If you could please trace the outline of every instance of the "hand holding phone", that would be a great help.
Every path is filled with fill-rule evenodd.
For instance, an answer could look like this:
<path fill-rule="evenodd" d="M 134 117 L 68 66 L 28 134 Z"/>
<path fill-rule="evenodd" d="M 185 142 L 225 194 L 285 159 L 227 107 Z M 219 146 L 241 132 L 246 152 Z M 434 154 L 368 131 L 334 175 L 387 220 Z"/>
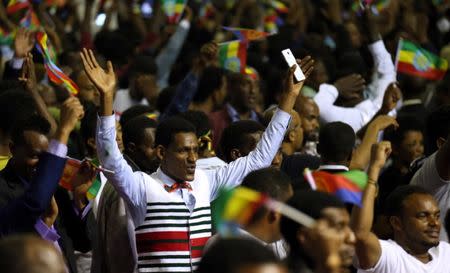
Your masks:
<path fill-rule="evenodd" d="M 291 67 L 294 65 L 296 65 L 296 69 L 294 73 L 295 79 L 298 82 L 305 80 L 305 76 L 302 71 L 300 67 L 297 63 L 296 59 L 292 53 L 290 49 L 286 49 L 281 52 L 285 60 L 289 67 Z"/>

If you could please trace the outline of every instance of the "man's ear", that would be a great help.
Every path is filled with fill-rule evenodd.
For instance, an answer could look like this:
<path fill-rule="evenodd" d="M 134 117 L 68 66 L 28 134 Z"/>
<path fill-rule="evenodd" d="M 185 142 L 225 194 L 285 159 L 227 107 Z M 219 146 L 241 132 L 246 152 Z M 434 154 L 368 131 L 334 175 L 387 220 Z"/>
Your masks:
<path fill-rule="evenodd" d="M 165 156 L 166 152 L 166 148 L 164 146 L 160 145 L 156 146 L 155 150 L 157 158 L 162 162 Z"/>
<path fill-rule="evenodd" d="M 304 245 L 305 241 L 307 240 L 306 236 L 307 234 L 305 232 L 305 228 L 303 227 L 299 227 L 301 228 L 298 228 L 296 235 L 297 241 L 298 241 L 300 245 Z"/>
<path fill-rule="evenodd" d="M 136 151 L 137 147 L 135 143 L 134 142 L 130 142 L 126 144 L 125 143 L 125 148 L 128 152 L 133 153 Z"/>
<path fill-rule="evenodd" d="M 439 150 L 442 146 L 444 146 L 444 145 L 446 141 L 446 139 L 442 137 L 440 137 L 436 140 L 436 144 Z"/>
<path fill-rule="evenodd" d="M 277 212 L 272 211 L 268 211 L 268 214 L 267 215 L 269 223 L 273 223 L 277 221 L 278 218 L 279 220 L 281 216 L 282 215 Z"/>
<path fill-rule="evenodd" d="M 87 145 L 92 149 L 95 151 L 96 151 L 96 145 L 95 138 L 91 137 L 92 138 L 88 138 L 87 141 Z"/>
<path fill-rule="evenodd" d="M 294 143 L 297 137 L 297 135 L 295 131 L 296 130 L 290 130 L 288 133 L 287 138 L 290 143 Z"/>
<path fill-rule="evenodd" d="M 230 151 L 230 155 L 231 161 L 233 161 L 241 157 L 242 156 L 240 151 L 238 150 L 240 149 L 233 149 Z"/>
<path fill-rule="evenodd" d="M 394 230 L 399 231 L 403 230 L 403 226 L 399 217 L 395 216 L 391 216 L 390 218 L 389 216 L 389 222 L 393 229 Z"/>

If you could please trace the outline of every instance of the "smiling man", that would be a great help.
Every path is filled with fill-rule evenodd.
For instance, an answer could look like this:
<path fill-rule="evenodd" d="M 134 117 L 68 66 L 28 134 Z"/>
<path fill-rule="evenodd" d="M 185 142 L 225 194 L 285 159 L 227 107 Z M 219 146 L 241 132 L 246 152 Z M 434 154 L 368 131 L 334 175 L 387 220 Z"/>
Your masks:
<path fill-rule="evenodd" d="M 134 172 L 124 159 L 117 146 L 115 139 L 114 117 L 112 104 L 116 81 L 112 65 L 109 61 L 107 70 L 103 70 L 96 61 L 92 51 L 85 50 L 81 55 L 86 72 L 101 94 L 101 107 L 97 130 L 97 150 L 101 165 L 115 172 L 106 176 L 126 203 L 129 214 L 136 227 L 136 245 L 138 257 L 138 272 L 194 272 L 202 255 L 203 246 L 211 235 L 211 223 L 210 202 L 216 199 L 220 188 L 224 186 L 231 187 L 239 185 L 244 177 L 251 171 L 269 166 L 278 150 L 289 122 L 290 112 L 304 82 L 294 84 L 293 80 L 295 65 L 290 70 L 286 79 L 285 90 L 278 109 L 255 149 L 250 154 L 212 172 L 206 173 L 195 168 L 198 157 L 198 141 L 195 127 L 184 119 L 176 118 L 168 118 L 158 125 L 155 138 L 156 154 L 161 161 L 160 168 L 150 176 L 141 172 Z M 300 64 L 306 76 L 311 73 L 313 61 L 306 57 Z"/>

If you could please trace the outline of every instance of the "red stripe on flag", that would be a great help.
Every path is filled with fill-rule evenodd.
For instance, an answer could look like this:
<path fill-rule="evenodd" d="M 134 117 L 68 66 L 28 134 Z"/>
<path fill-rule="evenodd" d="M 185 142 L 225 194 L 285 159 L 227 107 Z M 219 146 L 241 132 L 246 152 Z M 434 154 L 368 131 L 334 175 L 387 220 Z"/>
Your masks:
<path fill-rule="evenodd" d="M 150 232 L 148 233 L 136 234 L 136 239 L 137 241 L 144 240 L 166 240 L 170 239 L 179 240 L 187 240 L 189 237 L 188 232 Z"/>
<path fill-rule="evenodd" d="M 240 72 L 243 74 L 245 74 L 246 63 L 247 59 L 247 43 L 241 42 L 239 43 L 238 58 L 240 59 L 241 63 Z"/>
<path fill-rule="evenodd" d="M 7 7 L 7 13 L 10 14 L 14 13 L 22 9 L 30 7 L 28 2 L 20 2 L 18 3 L 17 3 Z"/>
<path fill-rule="evenodd" d="M 435 69 L 430 69 L 426 71 L 421 71 L 416 69 L 413 65 L 406 63 L 402 62 L 398 62 L 397 67 L 397 71 L 403 73 L 428 79 L 433 80 L 441 80 L 445 75 L 446 71 Z"/>

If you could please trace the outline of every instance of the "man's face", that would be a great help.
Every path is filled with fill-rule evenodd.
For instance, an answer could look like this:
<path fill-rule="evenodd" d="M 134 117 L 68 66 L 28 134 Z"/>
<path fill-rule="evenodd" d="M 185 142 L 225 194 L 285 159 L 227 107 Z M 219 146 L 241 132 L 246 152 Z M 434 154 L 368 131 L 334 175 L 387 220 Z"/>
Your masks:
<path fill-rule="evenodd" d="M 46 136 L 37 132 L 33 131 L 24 131 L 24 144 L 17 145 L 13 145 L 12 149 L 11 149 L 14 161 L 20 176 L 28 180 L 30 180 L 36 171 L 36 168 L 39 161 L 39 155 L 43 152 L 47 150 L 48 146 L 48 140 Z"/>
<path fill-rule="evenodd" d="M 439 245 L 439 237 L 441 225 L 440 218 L 440 212 L 439 207 L 435 200 L 431 195 L 425 194 L 413 194 L 404 200 L 402 212 L 402 216 L 400 217 L 401 225 L 399 228 L 394 226 L 394 230 L 400 228 L 403 230 L 395 230 L 403 235 L 407 243 L 414 246 L 420 246 L 426 248 L 430 248 Z"/>
<path fill-rule="evenodd" d="M 164 154 L 161 160 L 161 169 L 172 178 L 177 181 L 190 181 L 194 180 L 196 164 L 198 157 L 198 143 L 196 135 L 193 133 L 186 133 L 182 132 L 176 134 L 167 149 L 164 149 Z"/>
<path fill-rule="evenodd" d="M 150 105 L 155 105 L 159 94 L 158 87 L 155 75 L 149 74 L 137 74 L 133 79 L 133 81 L 130 87 L 130 95 L 133 99 L 137 100 L 141 100 L 142 98 L 146 98 L 149 102 Z"/>
<path fill-rule="evenodd" d="M 403 139 L 400 145 L 398 152 L 398 157 L 404 164 L 410 166 L 411 162 L 418 158 L 422 156 L 424 152 L 424 148 L 423 137 L 422 133 L 418 131 L 407 131 L 404 135 Z"/>
<path fill-rule="evenodd" d="M 295 150 L 299 150 L 302 147 L 303 141 L 304 136 L 303 135 L 302 121 L 298 113 L 294 110 L 291 113 L 292 118 L 291 123 L 292 121 L 292 129 L 295 133 L 296 138 L 295 139 L 293 145 Z"/>
<path fill-rule="evenodd" d="M 353 258 L 355 254 L 355 236 L 349 225 L 350 217 L 346 209 L 342 208 L 325 208 L 322 212 L 322 217 L 326 220 L 328 224 L 330 229 L 335 230 L 337 234 L 342 235 L 343 243 L 340 249 L 340 256 L 342 260 L 342 268 L 341 272 L 348 272 L 349 268 L 352 264 Z"/>
<path fill-rule="evenodd" d="M 223 106 L 227 93 L 227 81 L 226 76 L 223 76 L 222 79 L 222 83 L 219 89 L 214 91 L 213 96 L 214 104 L 214 108 L 217 109 Z"/>
<path fill-rule="evenodd" d="M 122 136 L 122 128 L 119 122 L 117 120 L 116 123 L 116 141 L 118 145 L 120 151 L 122 152 L 124 150 L 124 146 Z"/>
<path fill-rule="evenodd" d="M 232 92 L 234 92 L 233 100 L 233 104 L 236 105 L 240 105 L 241 107 L 239 108 L 249 109 L 247 110 L 253 109 L 256 107 L 257 103 L 257 90 L 252 82 L 252 80 L 246 77 L 246 78 L 242 80 L 240 85 L 239 86 L 238 90 L 232 90 Z"/>
<path fill-rule="evenodd" d="M 94 85 L 89 79 L 84 71 L 81 71 L 76 80 L 76 82 L 79 88 L 79 98 L 85 101 L 93 102 L 96 106 L 100 105 L 100 94 L 96 87 Z"/>
<path fill-rule="evenodd" d="M 283 154 L 281 148 L 280 146 L 280 148 L 277 152 L 277 153 L 274 158 L 271 164 L 271 167 L 279 170 L 281 169 L 281 165 L 283 160 Z"/>
<path fill-rule="evenodd" d="M 159 165 L 159 161 L 156 156 L 154 144 L 155 136 L 155 128 L 146 128 L 144 131 L 144 138 L 141 144 L 137 146 L 136 152 L 133 159 L 138 165 L 142 171 L 151 173 L 155 171 Z"/>
<path fill-rule="evenodd" d="M 317 105 L 314 101 L 310 99 L 306 99 L 305 102 L 301 105 L 299 114 L 301 119 L 301 123 L 303 131 L 305 141 L 318 141 L 319 123 L 319 109 Z"/>

